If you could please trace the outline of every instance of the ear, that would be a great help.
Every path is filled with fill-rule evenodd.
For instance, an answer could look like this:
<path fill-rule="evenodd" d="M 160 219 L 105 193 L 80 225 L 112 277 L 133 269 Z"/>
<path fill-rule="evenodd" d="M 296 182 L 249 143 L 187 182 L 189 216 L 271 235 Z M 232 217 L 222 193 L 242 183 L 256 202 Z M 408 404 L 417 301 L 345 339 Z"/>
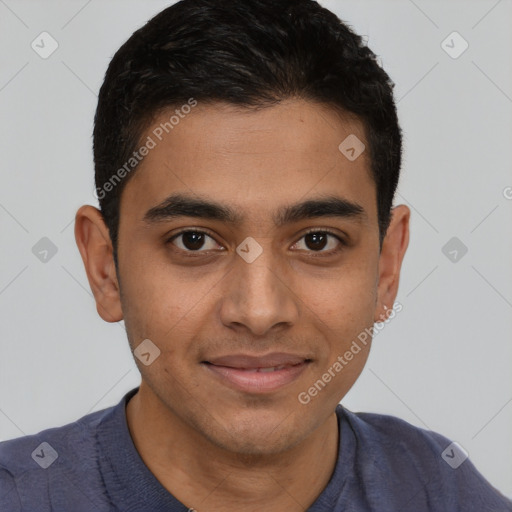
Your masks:
<path fill-rule="evenodd" d="M 92 206 L 84 205 L 77 212 L 75 219 L 75 239 L 83 261 L 89 283 L 95 299 L 98 313 L 102 319 L 108 322 L 116 322 L 123 319 L 118 282 L 113 256 L 113 249 L 108 229 L 99 210 Z"/>
<path fill-rule="evenodd" d="M 398 289 L 401 266 L 409 241 L 409 231 L 410 209 L 404 205 L 400 205 L 392 209 L 392 217 L 385 237 L 383 243 L 379 261 L 379 277 L 377 299 L 374 322 L 381 322 L 386 320 L 389 313 L 393 306 L 397 293 Z"/>

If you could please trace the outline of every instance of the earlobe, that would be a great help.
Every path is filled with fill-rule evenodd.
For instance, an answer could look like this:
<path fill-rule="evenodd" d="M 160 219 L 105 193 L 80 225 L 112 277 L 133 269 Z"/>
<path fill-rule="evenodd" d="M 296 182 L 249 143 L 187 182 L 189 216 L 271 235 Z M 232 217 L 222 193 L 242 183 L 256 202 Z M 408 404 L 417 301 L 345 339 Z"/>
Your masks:
<path fill-rule="evenodd" d="M 376 322 L 381 322 L 386 319 L 388 314 L 392 308 L 398 291 L 400 272 L 403 259 L 409 243 L 409 231 L 410 209 L 404 205 L 400 205 L 392 209 L 392 218 L 384 240 L 379 260 L 379 271 L 378 294 L 374 320 Z"/>
<path fill-rule="evenodd" d="M 108 229 L 99 210 L 90 205 L 84 205 L 77 212 L 75 219 L 75 239 L 83 261 L 89 283 L 95 299 L 98 313 L 106 322 L 116 322 L 123 319 L 118 282 L 113 256 L 113 250 Z"/>

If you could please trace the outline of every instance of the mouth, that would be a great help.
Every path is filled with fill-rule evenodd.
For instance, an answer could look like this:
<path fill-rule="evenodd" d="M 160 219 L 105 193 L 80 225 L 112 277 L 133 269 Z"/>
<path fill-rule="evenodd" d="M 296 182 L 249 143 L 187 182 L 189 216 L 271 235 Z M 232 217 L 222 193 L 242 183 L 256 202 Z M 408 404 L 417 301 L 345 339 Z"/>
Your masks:
<path fill-rule="evenodd" d="M 260 357 L 249 355 L 232 355 L 216 358 L 206 361 L 202 361 L 202 365 L 224 384 L 237 390 L 250 393 L 270 393 L 278 390 L 298 379 L 313 359 L 296 355 L 275 353 Z"/>

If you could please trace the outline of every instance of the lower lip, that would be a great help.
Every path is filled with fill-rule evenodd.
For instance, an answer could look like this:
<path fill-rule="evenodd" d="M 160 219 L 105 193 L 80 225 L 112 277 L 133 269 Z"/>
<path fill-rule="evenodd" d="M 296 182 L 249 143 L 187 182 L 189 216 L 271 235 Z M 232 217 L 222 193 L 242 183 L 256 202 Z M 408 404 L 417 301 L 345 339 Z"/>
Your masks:
<path fill-rule="evenodd" d="M 244 392 L 257 393 L 266 393 L 275 391 L 292 382 L 300 376 L 308 364 L 308 362 L 304 362 L 293 366 L 288 366 L 282 369 L 270 372 L 257 372 L 210 364 L 204 364 L 207 368 L 233 387 Z"/>

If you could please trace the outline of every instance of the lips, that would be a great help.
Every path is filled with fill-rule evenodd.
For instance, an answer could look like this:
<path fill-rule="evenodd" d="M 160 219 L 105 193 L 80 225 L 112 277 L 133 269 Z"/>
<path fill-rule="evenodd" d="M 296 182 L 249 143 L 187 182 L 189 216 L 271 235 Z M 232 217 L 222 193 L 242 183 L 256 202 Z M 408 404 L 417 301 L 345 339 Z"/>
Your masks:
<path fill-rule="evenodd" d="M 263 356 L 255 356 L 244 354 L 230 355 L 214 358 L 203 362 L 204 366 L 217 378 L 224 384 L 241 391 L 252 393 L 266 393 L 276 391 L 297 379 L 311 362 L 309 358 L 293 354 L 279 353 L 274 353 Z"/>
<path fill-rule="evenodd" d="M 250 373 L 259 372 L 269 372 L 278 371 L 284 369 L 288 366 L 291 366 L 289 365 L 278 365 L 280 366 L 268 367 L 248 368 L 240 368 Z M 294 366 L 296 365 L 291 365 Z"/>

